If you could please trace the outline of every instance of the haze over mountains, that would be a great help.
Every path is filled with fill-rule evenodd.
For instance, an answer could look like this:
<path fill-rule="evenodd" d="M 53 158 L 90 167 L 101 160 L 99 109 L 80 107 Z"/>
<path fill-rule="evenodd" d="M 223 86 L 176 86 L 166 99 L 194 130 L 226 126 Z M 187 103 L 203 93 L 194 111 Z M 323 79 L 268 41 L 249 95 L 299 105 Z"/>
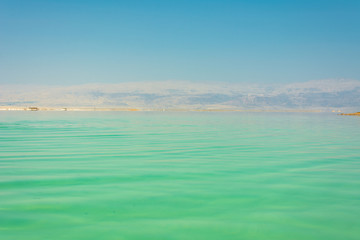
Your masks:
<path fill-rule="evenodd" d="M 360 109 L 360 80 L 322 80 L 288 84 L 267 84 L 227 83 L 195 83 L 184 81 L 146 82 L 140 82 L 109 84 L 92 84 L 68 86 L 0 85 L 0 106 L 26 106 L 69 107 L 111 107 L 149 109 L 245 109 L 277 109 L 281 110 L 292 109 L 301 110 L 322 109 L 326 110 L 335 109 Z"/>

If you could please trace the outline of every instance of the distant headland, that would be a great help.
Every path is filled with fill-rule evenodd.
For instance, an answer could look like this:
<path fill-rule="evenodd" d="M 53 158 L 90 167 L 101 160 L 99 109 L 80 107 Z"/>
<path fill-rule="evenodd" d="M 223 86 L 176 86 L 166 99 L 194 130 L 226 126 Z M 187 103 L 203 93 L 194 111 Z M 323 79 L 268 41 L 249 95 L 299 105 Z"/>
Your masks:
<path fill-rule="evenodd" d="M 360 116 L 360 112 L 355 112 L 357 113 L 342 113 L 338 115 L 342 115 L 355 116 Z"/>

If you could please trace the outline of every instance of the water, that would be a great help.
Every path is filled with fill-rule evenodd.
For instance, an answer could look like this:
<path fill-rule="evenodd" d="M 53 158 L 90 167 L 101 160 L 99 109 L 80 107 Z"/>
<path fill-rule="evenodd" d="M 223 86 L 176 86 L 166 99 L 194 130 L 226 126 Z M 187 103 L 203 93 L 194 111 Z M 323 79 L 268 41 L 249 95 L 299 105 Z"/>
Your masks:
<path fill-rule="evenodd" d="M 360 118 L 320 113 L 186 113 L 100 112 L 0 112 L 0 235 L 2 240 L 15 239 L 187 239 L 302 239 L 357 239 L 360 235 Z"/>

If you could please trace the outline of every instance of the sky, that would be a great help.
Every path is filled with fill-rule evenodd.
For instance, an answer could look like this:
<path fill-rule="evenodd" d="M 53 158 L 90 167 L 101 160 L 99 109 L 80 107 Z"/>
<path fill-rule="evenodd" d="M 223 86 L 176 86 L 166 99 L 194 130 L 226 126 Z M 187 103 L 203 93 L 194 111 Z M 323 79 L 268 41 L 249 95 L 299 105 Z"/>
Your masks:
<path fill-rule="evenodd" d="M 94 83 L 111 83 L 178 80 L 197 82 L 276 83 L 286 83 L 325 79 L 360 79 L 360 0 L 243 0 L 95 0 L 0 0 L 0 84 L 37 84 L 64 85 Z"/>

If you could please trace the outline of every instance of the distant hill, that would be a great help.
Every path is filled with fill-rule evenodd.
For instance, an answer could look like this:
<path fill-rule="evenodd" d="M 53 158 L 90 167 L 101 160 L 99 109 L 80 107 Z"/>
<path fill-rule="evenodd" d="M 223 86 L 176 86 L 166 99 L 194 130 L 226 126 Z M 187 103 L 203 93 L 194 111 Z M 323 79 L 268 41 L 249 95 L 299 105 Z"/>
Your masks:
<path fill-rule="evenodd" d="M 329 109 L 360 109 L 360 81 L 350 80 L 321 80 L 281 85 L 268 85 L 236 83 L 194 83 L 183 81 L 145 82 L 110 84 L 93 84 L 70 86 L 58 86 L 6 85 L 0 86 L 0 106 L 38 106 L 61 107 L 131 107 L 143 109 Z"/>

